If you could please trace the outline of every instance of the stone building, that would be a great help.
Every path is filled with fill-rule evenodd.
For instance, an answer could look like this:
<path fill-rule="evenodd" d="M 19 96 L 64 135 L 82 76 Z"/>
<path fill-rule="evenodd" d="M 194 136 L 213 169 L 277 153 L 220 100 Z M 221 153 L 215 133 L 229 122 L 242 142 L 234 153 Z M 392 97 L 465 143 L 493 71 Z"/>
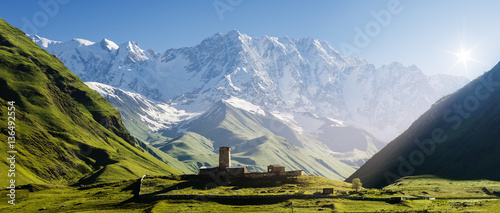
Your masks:
<path fill-rule="evenodd" d="M 200 176 L 209 177 L 215 177 L 215 175 L 222 175 L 226 174 L 231 177 L 254 178 L 254 179 L 259 178 L 287 177 L 290 176 L 299 176 L 303 175 L 303 170 L 289 171 L 285 171 L 285 166 L 275 165 L 268 165 L 268 172 L 248 172 L 247 166 L 240 166 L 232 167 L 231 164 L 231 154 L 230 156 L 231 148 L 229 147 L 219 147 L 219 167 L 200 167 L 199 174 Z"/>
<path fill-rule="evenodd" d="M 219 167 L 222 168 L 229 168 L 231 167 L 231 163 L 230 154 L 231 148 L 229 147 L 219 147 Z"/>
<path fill-rule="evenodd" d="M 333 194 L 334 193 L 334 189 L 332 188 L 323 188 L 323 193 L 322 194 L 328 195 L 329 194 Z"/>
<path fill-rule="evenodd" d="M 268 167 L 268 171 L 267 171 L 268 173 L 273 172 L 285 172 L 285 168 L 284 166 L 276 165 L 269 165 Z"/>

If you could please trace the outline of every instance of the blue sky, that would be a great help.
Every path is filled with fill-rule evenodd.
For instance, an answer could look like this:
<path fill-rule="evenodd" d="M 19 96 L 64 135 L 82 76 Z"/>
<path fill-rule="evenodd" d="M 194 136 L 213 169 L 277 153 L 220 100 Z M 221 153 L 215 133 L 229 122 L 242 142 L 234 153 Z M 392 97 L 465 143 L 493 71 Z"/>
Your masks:
<path fill-rule="evenodd" d="M 113 0 L 107 1 L 87 0 L 83 1 L 71 0 L 40 0 L 38 1 L 3 1 L 0 10 L 0 17 L 16 27 L 24 29 L 27 34 L 35 32 L 41 36 L 54 40 L 67 41 L 73 38 L 83 38 L 93 41 L 98 41 L 107 38 L 119 44 L 128 41 L 137 41 L 143 49 L 153 49 L 159 53 L 171 48 L 197 45 L 205 38 L 219 32 L 224 33 L 234 29 L 250 36 L 263 36 L 303 38 L 308 37 L 327 41 L 341 53 L 361 57 L 378 66 L 396 61 L 408 65 L 415 64 L 426 74 L 445 74 L 460 75 L 474 78 L 493 67 L 500 59 L 500 27 L 498 27 L 500 1 L 486 1 L 444 0 L 440 1 L 380 0 L 341 1 L 311 0 L 232 0 L 126 1 Z M 454 53 L 467 52 L 469 56 Z"/>

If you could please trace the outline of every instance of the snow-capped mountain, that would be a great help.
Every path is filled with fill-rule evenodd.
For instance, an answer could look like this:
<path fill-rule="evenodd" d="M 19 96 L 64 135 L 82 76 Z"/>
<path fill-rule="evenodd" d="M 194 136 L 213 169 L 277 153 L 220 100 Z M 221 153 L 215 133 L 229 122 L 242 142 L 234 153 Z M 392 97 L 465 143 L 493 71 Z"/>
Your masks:
<path fill-rule="evenodd" d="M 340 120 L 367 130 L 372 134 L 386 141 L 390 140 L 403 131 L 422 113 L 441 97 L 456 90 L 468 82 L 467 78 L 450 76 L 427 76 L 415 66 L 406 67 L 398 63 L 394 63 L 378 68 L 359 58 L 342 56 L 325 41 L 308 38 L 302 39 L 265 37 L 251 37 L 234 30 L 224 34 L 218 33 L 204 40 L 196 46 L 168 50 L 161 54 L 151 50 L 143 51 L 134 41 L 118 45 L 106 39 L 97 43 L 77 38 L 68 42 L 55 42 L 37 37 L 33 40 L 63 61 L 67 67 L 85 81 L 99 82 L 128 91 L 138 93 L 155 101 L 162 101 L 188 113 L 203 113 L 217 101 L 234 97 L 247 101 L 269 112 L 287 116 L 280 116 L 289 119 L 291 123 L 297 123 L 296 114 L 309 113 L 317 117 Z"/>
<path fill-rule="evenodd" d="M 147 127 L 147 130 L 156 131 L 169 128 L 181 121 L 192 118 L 198 115 L 197 113 L 188 113 L 183 110 L 179 110 L 165 103 L 157 102 L 152 101 L 141 95 L 136 93 L 129 92 L 107 85 L 95 82 L 85 82 L 85 84 L 102 95 L 115 107 L 119 109 L 123 117 L 125 123 L 130 122 L 140 122 Z"/>
<path fill-rule="evenodd" d="M 340 121 L 318 117 L 310 113 L 297 113 L 289 115 L 268 112 L 261 107 L 239 98 L 233 97 L 219 101 L 213 104 L 211 108 L 202 114 L 190 114 L 163 103 L 150 101 L 142 95 L 126 91 L 96 82 L 86 82 L 88 86 L 101 94 L 121 112 L 123 122 L 132 134 L 164 152 L 189 169 L 182 171 L 195 174 L 201 165 L 210 166 L 216 165 L 216 151 L 213 147 L 228 146 L 232 147 L 233 158 L 234 164 L 247 166 L 253 171 L 265 171 L 267 165 L 277 163 L 292 168 L 304 170 L 307 174 L 314 174 L 341 180 L 345 178 L 366 161 L 384 145 L 364 130 L 350 126 L 346 126 Z M 161 129 L 155 133 L 146 131 L 152 129 Z"/>

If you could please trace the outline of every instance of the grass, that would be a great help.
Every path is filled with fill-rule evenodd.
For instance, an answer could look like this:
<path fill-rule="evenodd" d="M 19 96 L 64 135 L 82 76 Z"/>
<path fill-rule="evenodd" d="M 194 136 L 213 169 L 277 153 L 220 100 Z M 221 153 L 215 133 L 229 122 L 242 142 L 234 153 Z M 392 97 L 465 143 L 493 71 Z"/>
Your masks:
<path fill-rule="evenodd" d="M 500 200 L 462 199 L 434 200 L 415 200 L 392 203 L 381 201 L 366 201 L 335 198 L 299 199 L 288 199 L 226 200 L 208 200 L 204 199 L 192 200 L 139 200 L 134 196 L 138 191 L 139 181 L 136 179 L 123 181 L 107 182 L 75 187 L 60 185 L 33 185 L 24 189 L 17 190 L 18 199 L 15 206 L 6 205 L 7 196 L 0 197 L 0 212 L 37 212 L 44 208 L 46 212 L 291 212 L 292 206 L 294 212 L 497 212 L 500 207 Z M 315 176 L 305 176 L 273 186 L 259 186 L 257 181 L 249 184 L 254 186 L 241 187 L 232 185 L 206 189 L 202 188 L 204 180 L 190 181 L 186 177 L 175 175 L 157 176 L 145 180 L 142 185 L 155 191 L 177 185 L 185 187 L 174 190 L 183 194 L 197 194 L 201 192 L 218 195 L 246 195 L 251 194 L 255 191 L 273 191 L 277 194 L 279 190 L 293 191 L 297 193 L 301 191 L 313 191 L 317 188 L 333 187 L 337 190 L 350 190 L 350 184 Z M 371 197 L 389 190 L 398 190 L 407 195 L 427 181 L 434 186 L 442 188 L 452 185 L 456 192 L 460 192 L 460 186 L 476 186 L 478 181 L 451 181 L 434 178 L 430 179 L 426 177 L 422 178 L 415 177 L 402 180 L 398 183 L 405 182 L 405 189 L 393 188 L 380 190 L 372 189 L 363 189 L 364 196 Z M 498 186 L 498 183 L 479 181 L 484 184 L 489 183 L 493 186 Z M 429 196 L 438 195 L 429 192 Z M 404 194 L 397 194 L 391 196 L 401 196 Z"/>
<path fill-rule="evenodd" d="M 214 151 L 213 142 L 198 134 L 191 132 L 183 135 L 179 137 L 169 140 L 167 144 L 165 141 L 159 141 L 156 143 L 152 143 L 151 145 L 160 151 L 165 153 L 170 156 L 174 157 L 185 165 L 189 169 L 188 173 L 194 174 L 198 172 L 198 169 L 202 166 L 218 165 L 218 154 Z"/>
<path fill-rule="evenodd" d="M 7 101 L 15 101 L 16 113 L 15 129 L 16 133 L 16 184 L 56 184 L 68 185 L 73 184 L 103 182 L 132 179 L 147 174 L 180 174 L 180 172 L 145 153 L 137 147 L 132 137 L 126 130 L 121 121 L 120 113 L 100 95 L 86 86 L 77 76 L 72 73 L 54 56 L 46 52 L 33 42 L 22 32 L 0 19 L 0 92 L 0 141 L 7 141 L 8 132 L 7 125 Z M 6 159 L 8 146 L 0 146 L 0 158 Z M 7 171 L 9 166 L 3 159 L 0 163 L 0 170 Z M 7 185 L 8 178 L 1 178 L 0 185 Z"/>
<path fill-rule="evenodd" d="M 124 181 L 99 184 L 83 187 L 71 187 L 62 185 L 60 186 L 50 185 L 45 189 L 39 191 L 31 192 L 27 189 L 17 190 L 19 199 L 15 206 L 7 205 L 7 197 L 2 195 L 0 210 L 2 212 L 8 211 L 29 212 L 36 212 L 43 209 L 48 210 L 45 212 L 91 212 L 98 210 L 101 212 L 140 212 L 146 209 L 147 205 L 143 207 L 140 203 L 131 203 L 127 201 L 133 198 L 134 192 L 137 187 L 137 180 Z"/>
<path fill-rule="evenodd" d="M 304 175 L 305 176 L 285 178 L 278 180 L 249 180 L 245 179 L 241 180 L 235 179 L 219 182 L 212 180 L 189 179 L 181 180 L 175 176 L 168 176 L 148 177 L 143 180 L 142 194 L 159 195 L 184 195 L 188 194 L 193 195 L 266 195 L 293 194 L 312 194 L 318 192 L 322 192 L 322 188 L 334 188 L 340 191 L 350 191 L 351 187 L 349 183 L 333 180 L 318 176 Z M 214 183 L 220 186 L 214 187 Z"/>
<path fill-rule="evenodd" d="M 500 195 L 500 181 L 480 180 L 456 180 L 452 181 L 428 175 L 423 176 L 417 176 L 407 177 L 400 179 L 396 182 L 384 188 L 386 190 L 397 191 L 405 193 L 405 195 L 426 196 L 433 195 L 431 196 L 452 198 L 455 197 L 488 197 L 492 195 Z"/>
<path fill-rule="evenodd" d="M 151 212 L 242 212 L 291 212 L 292 208 L 291 204 L 293 201 L 293 212 L 425 212 L 426 209 L 429 212 L 461 212 L 464 210 L 474 212 L 495 212 L 488 210 L 492 210 L 500 205 L 499 202 L 488 201 L 478 202 L 474 205 L 480 205 L 481 210 L 473 206 L 460 208 L 461 203 L 451 202 L 440 205 L 433 201 L 406 201 L 400 204 L 390 204 L 385 202 L 369 201 L 357 201 L 342 199 L 313 199 L 309 200 L 297 199 L 292 199 L 286 201 L 270 204 L 246 205 L 227 205 L 220 203 L 211 201 L 207 202 L 195 200 L 184 201 L 178 200 L 169 200 L 159 201 L 151 210 Z"/>
<path fill-rule="evenodd" d="M 182 162 L 168 154 L 150 145 L 145 143 L 140 140 L 136 140 L 138 146 L 142 148 L 144 152 L 148 153 L 156 158 L 172 167 L 181 172 L 185 174 L 193 174 L 198 172 L 198 168 L 189 167 L 188 165 Z"/>

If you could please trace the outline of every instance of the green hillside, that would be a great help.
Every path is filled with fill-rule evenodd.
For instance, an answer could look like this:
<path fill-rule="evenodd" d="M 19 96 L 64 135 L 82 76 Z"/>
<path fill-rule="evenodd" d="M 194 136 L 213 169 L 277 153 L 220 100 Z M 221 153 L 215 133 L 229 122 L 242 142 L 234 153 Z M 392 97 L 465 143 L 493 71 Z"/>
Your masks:
<path fill-rule="evenodd" d="M 181 162 L 177 159 L 154 147 L 139 140 L 136 140 L 137 144 L 146 152 L 165 163 L 166 163 L 170 166 L 183 173 L 192 173 L 192 168 L 188 167 L 185 163 Z"/>
<path fill-rule="evenodd" d="M 445 179 L 430 175 L 424 175 L 422 176 L 410 176 L 399 179 L 394 183 L 383 188 L 385 190 L 397 192 L 400 191 L 406 195 L 417 196 L 427 196 L 431 195 L 437 197 L 455 198 L 458 197 L 477 197 L 500 196 L 500 182 L 480 179 L 476 180 L 455 180 Z"/>
<path fill-rule="evenodd" d="M 432 107 L 410 126 L 410 128 L 375 155 L 346 181 L 350 181 L 354 178 L 360 178 L 366 187 L 381 187 L 392 183 L 401 177 L 419 175 L 434 175 L 441 178 L 464 180 L 486 179 L 491 180 L 500 180 L 500 64 L 497 64 L 493 69 L 454 93 L 443 98 L 436 103 Z"/>
<path fill-rule="evenodd" d="M 191 167 L 193 173 L 197 173 L 200 166 L 218 166 L 218 147 L 225 146 L 232 147 L 232 165 L 239 166 L 248 166 L 250 171 L 266 171 L 268 165 L 275 164 L 285 165 L 287 170 L 303 170 L 307 174 L 318 175 L 338 180 L 343 180 L 355 170 L 351 167 L 331 156 L 317 142 L 309 141 L 298 134 L 277 119 L 269 115 L 265 116 L 248 112 L 221 101 L 212 108 L 194 120 L 180 126 L 183 130 L 175 129 L 163 131 L 164 136 L 174 139 L 165 141 L 159 141 L 150 144 Z"/>
<path fill-rule="evenodd" d="M 0 19 L 0 140 L 5 141 L 4 145 L 0 147 L 1 157 L 0 170 L 7 171 L 9 166 L 7 162 L 7 151 L 11 150 L 7 145 L 9 130 L 8 125 L 9 102 L 13 101 L 15 109 L 15 133 L 16 141 L 14 149 L 16 152 L 16 184 L 43 183 L 63 184 L 86 183 L 120 180 L 136 178 L 145 174 L 178 174 L 178 171 L 145 153 L 135 145 L 134 140 L 126 130 L 121 121 L 120 113 L 105 100 L 101 95 L 87 87 L 77 76 L 72 73 L 54 56 L 48 53 L 35 44 L 22 32 Z M 4 182 L 9 179 L 2 178 L 2 185 L 8 185 Z"/>

